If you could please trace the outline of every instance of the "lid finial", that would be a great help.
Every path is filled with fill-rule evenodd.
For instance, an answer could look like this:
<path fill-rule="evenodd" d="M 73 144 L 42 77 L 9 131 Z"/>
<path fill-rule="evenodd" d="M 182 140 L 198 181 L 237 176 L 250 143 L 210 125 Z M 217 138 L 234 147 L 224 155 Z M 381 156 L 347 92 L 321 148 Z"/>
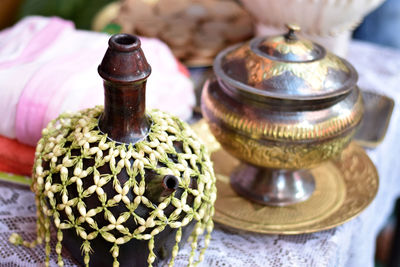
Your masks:
<path fill-rule="evenodd" d="M 288 40 L 296 40 L 298 39 L 295 33 L 300 31 L 301 30 L 300 26 L 294 23 L 289 23 L 285 25 L 287 28 L 289 33 L 285 34 L 285 38 Z"/>

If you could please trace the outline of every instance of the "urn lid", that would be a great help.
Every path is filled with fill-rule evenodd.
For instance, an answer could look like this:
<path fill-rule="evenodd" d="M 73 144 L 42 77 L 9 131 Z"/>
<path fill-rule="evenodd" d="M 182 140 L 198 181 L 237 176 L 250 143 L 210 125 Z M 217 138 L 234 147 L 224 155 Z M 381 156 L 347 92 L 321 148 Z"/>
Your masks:
<path fill-rule="evenodd" d="M 283 35 L 255 38 L 243 44 L 232 46 L 219 53 L 214 63 L 214 70 L 219 79 L 230 87 L 249 94 L 279 99 L 296 100 L 311 100 L 331 98 L 345 94 L 355 86 L 358 78 L 357 72 L 352 65 L 345 60 L 327 51 L 320 45 L 297 36 L 295 32 L 301 29 L 295 25 L 287 25 L 289 31 Z"/>

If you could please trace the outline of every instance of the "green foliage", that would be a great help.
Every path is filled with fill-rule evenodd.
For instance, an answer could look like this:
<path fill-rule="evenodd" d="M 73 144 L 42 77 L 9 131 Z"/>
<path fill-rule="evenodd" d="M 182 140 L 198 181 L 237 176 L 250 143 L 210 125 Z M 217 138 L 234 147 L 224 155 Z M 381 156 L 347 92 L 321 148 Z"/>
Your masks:
<path fill-rule="evenodd" d="M 111 35 L 121 33 L 121 31 L 122 27 L 120 25 L 113 23 L 109 23 L 111 24 L 106 25 L 102 31 L 103 32 L 107 33 Z"/>
<path fill-rule="evenodd" d="M 77 28 L 86 29 L 90 29 L 91 27 L 92 20 L 96 14 L 102 7 L 111 2 L 116 0 L 25 0 L 20 9 L 19 14 L 19 18 L 31 15 L 52 16 L 58 16 L 70 20 L 74 22 Z"/>

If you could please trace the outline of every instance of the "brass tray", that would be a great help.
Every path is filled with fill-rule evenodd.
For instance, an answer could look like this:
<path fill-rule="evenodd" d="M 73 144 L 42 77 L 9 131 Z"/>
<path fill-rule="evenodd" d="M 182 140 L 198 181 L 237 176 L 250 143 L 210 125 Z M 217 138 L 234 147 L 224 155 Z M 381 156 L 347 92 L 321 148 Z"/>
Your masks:
<path fill-rule="evenodd" d="M 359 128 L 354 138 L 359 145 L 370 148 L 374 148 L 380 144 L 383 140 L 390 122 L 391 117 L 394 106 L 394 100 L 386 96 L 380 95 L 373 92 L 367 91 L 362 90 L 363 97 L 365 110 L 363 119 Z"/>
<path fill-rule="evenodd" d="M 212 30 L 207 29 L 206 32 L 199 27 L 190 30 L 187 34 L 183 34 L 186 37 L 188 33 L 191 39 L 197 32 L 201 32 L 201 36 L 206 39 L 206 42 L 195 45 L 193 41 L 188 44 L 183 45 L 170 43 L 166 37 L 161 34 L 166 32 L 165 28 L 180 29 L 186 25 L 176 24 L 166 26 L 169 21 L 179 18 L 181 19 L 185 17 L 179 10 L 176 14 L 169 13 L 164 7 L 163 9 L 165 14 L 147 13 L 149 9 L 145 8 L 142 13 L 147 15 L 136 19 L 141 20 L 149 20 L 156 19 L 150 27 L 154 27 L 154 25 L 164 26 L 162 30 L 154 36 L 135 30 L 126 33 L 129 33 L 159 39 L 168 44 L 175 56 L 186 66 L 190 68 L 199 67 L 211 67 L 215 57 L 219 51 L 228 46 L 239 42 L 243 42 L 254 36 L 254 26 L 249 34 L 240 36 L 233 39 L 222 37 L 225 34 L 219 34 L 218 26 Z M 129 1 L 115 1 L 104 6 L 94 17 L 91 28 L 95 31 L 104 31 L 108 32 L 109 24 L 119 25 L 121 30 L 126 23 L 133 23 L 129 22 L 124 19 L 129 13 L 123 12 L 123 10 L 133 10 L 133 7 L 141 9 L 147 7 L 154 10 L 159 0 L 143 0 Z M 222 22 L 228 26 L 221 33 L 232 32 L 240 32 L 244 28 L 237 25 L 240 19 L 243 23 L 243 17 L 248 19 L 244 29 L 246 29 L 252 26 L 251 16 L 236 1 L 231 1 L 244 12 L 242 12 L 230 18 L 224 18 L 209 9 L 219 11 L 217 7 L 212 8 L 214 3 L 219 1 L 208 1 L 208 3 L 201 3 L 204 1 L 187 1 L 188 6 L 193 5 L 195 9 L 204 8 L 209 13 L 206 20 L 200 18 L 198 22 L 200 24 L 207 22 Z M 190 25 L 195 18 L 192 18 L 186 22 Z M 235 31 L 231 31 L 232 27 L 239 27 Z M 215 45 L 216 38 L 222 40 Z M 134 19 L 133 13 L 127 17 Z M 183 50 L 186 55 L 180 55 Z M 182 37 L 182 29 L 179 33 Z M 113 31 L 112 33 L 118 33 Z"/>
<path fill-rule="evenodd" d="M 211 156 L 217 178 L 217 188 L 218 196 L 216 201 L 214 221 L 237 229 L 266 234 L 283 234 L 288 235 L 310 233 L 329 229 L 345 223 L 355 217 L 371 203 L 377 193 L 379 181 L 376 168 L 362 148 L 353 142 L 342 154 L 339 158 L 326 162 L 311 170 L 315 177 L 316 189 L 313 194 L 307 201 L 284 207 L 274 207 L 259 205 L 237 195 L 230 186 L 229 175 L 238 165 L 239 161 L 231 156 L 220 147 L 209 131 L 207 126 L 203 120 L 192 126 L 212 153 Z"/>

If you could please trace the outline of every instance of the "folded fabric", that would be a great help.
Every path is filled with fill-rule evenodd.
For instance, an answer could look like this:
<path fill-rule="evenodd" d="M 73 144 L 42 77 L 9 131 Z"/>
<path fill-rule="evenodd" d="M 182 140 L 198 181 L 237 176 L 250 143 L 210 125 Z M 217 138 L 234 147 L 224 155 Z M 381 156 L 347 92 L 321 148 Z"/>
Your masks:
<path fill-rule="evenodd" d="M 35 152 L 35 148 L 31 146 L 23 144 L 14 139 L 10 139 L 0 135 L 0 172 L 5 172 L 18 174 L 30 176 L 32 170 L 34 159 Z"/>
<path fill-rule="evenodd" d="M 31 145 L 35 145 L 41 135 L 41 129 L 45 127 L 49 121 L 55 118 L 63 111 L 72 111 L 103 104 L 103 93 L 102 80 L 97 73 L 97 68 L 107 48 L 109 36 L 108 34 L 76 30 L 71 22 L 58 18 L 28 17 L 18 23 L 13 27 L 0 32 L 0 112 L 3 118 L 0 122 L 0 135 Z M 158 39 L 141 38 L 142 46 L 147 59 L 152 67 L 152 75 L 148 78 L 146 100 L 147 108 L 157 108 L 171 113 L 180 117 L 184 120 L 190 118 L 195 101 L 193 86 L 187 75 L 187 70 L 176 61 L 168 47 Z"/>

